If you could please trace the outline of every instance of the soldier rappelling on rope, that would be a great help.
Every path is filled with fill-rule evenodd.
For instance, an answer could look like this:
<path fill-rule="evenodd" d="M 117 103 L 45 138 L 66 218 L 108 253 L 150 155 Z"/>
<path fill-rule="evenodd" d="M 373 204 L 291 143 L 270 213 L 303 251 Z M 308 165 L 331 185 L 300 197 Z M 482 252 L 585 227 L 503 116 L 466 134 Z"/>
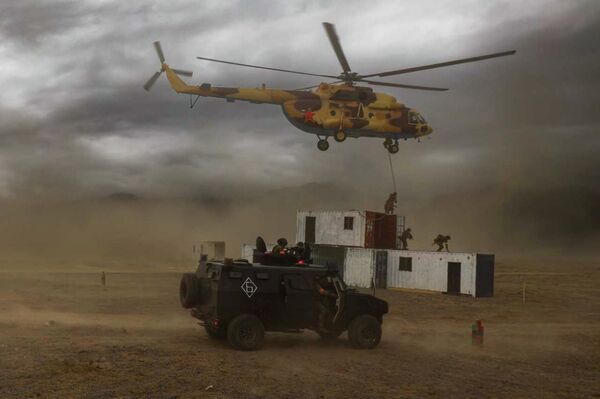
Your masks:
<path fill-rule="evenodd" d="M 389 196 L 385 203 L 384 208 L 385 214 L 389 215 L 394 214 L 395 209 L 397 204 L 397 194 L 398 193 L 394 192 L 389 195 Z"/>

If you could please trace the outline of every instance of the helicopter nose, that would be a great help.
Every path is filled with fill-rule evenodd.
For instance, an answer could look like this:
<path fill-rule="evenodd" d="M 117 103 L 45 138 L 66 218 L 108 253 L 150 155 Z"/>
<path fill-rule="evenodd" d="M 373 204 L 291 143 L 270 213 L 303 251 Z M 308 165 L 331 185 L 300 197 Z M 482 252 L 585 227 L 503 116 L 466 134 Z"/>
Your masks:
<path fill-rule="evenodd" d="M 428 124 L 424 124 L 420 127 L 418 136 L 423 136 L 431 134 L 433 132 L 433 128 Z"/>

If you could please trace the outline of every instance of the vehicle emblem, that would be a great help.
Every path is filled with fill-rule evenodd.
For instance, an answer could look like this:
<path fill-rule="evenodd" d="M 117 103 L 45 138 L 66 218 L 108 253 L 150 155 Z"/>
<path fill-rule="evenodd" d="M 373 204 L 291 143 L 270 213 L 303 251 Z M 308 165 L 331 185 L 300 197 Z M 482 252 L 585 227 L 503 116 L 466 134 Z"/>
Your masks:
<path fill-rule="evenodd" d="M 251 298 L 258 288 L 254 282 L 252 281 L 250 277 L 248 277 L 241 286 L 242 291 L 246 294 L 248 298 Z"/>

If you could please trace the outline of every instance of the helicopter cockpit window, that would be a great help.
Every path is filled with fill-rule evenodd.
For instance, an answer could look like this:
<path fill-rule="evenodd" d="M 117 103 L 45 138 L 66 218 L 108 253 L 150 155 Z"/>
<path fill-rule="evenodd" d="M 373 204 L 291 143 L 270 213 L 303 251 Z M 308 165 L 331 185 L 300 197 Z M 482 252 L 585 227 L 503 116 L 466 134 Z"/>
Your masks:
<path fill-rule="evenodd" d="M 419 123 L 419 117 L 417 113 L 411 112 L 409 114 L 409 123 L 411 124 L 415 124 Z"/>
<path fill-rule="evenodd" d="M 423 116 L 419 114 L 418 117 L 420 123 L 425 124 L 426 122 L 426 120 L 422 117 Z"/>

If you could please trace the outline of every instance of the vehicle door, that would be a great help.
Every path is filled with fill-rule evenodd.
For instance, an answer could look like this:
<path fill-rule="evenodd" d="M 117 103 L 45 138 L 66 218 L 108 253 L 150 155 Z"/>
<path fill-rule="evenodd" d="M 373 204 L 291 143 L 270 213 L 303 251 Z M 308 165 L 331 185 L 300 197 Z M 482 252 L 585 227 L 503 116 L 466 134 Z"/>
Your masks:
<path fill-rule="evenodd" d="M 285 273 L 283 276 L 283 283 L 285 290 L 285 297 L 286 319 L 289 328 L 303 328 L 311 326 L 315 318 L 314 292 L 312 286 L 303 274 L 299 273 Z"/>

